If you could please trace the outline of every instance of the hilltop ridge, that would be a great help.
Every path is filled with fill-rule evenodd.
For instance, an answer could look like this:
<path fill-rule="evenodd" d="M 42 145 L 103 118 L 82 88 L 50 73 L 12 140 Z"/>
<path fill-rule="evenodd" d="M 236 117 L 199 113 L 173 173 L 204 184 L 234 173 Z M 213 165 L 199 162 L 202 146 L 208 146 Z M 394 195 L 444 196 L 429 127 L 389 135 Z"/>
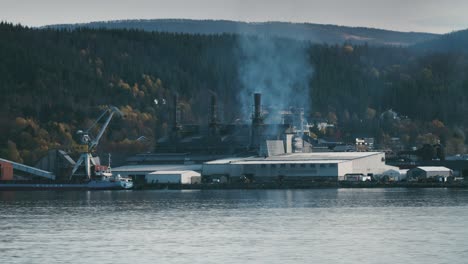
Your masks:
<path fill-rule="evenodd" d="M 279 22 L 275 21 L 267 22 L 244 22 L 225 20 L 202 20 L 180 19 L 148 19 L 144 20 L 126 20 L 104 21 L 75 24 L 62 24 L 45 26 L 52 28 L 66 28 L 70 29 L 82 27 L 116 29 L 137 29 L 147 31 L 208 35 L 213 34 L 238 34 L 259 35 L 289 38 L 293 39 L 310 41 L 314 43 L 340 44 L 345 43 L 362 44 L 367 43 L 373 45 L 386 45 L 407 46 L 433 39 L 440 35 L 430 33 L 410 32 L 402 32 L 372 28 L 360 27 L 353 27 L 322 24 Z"/>

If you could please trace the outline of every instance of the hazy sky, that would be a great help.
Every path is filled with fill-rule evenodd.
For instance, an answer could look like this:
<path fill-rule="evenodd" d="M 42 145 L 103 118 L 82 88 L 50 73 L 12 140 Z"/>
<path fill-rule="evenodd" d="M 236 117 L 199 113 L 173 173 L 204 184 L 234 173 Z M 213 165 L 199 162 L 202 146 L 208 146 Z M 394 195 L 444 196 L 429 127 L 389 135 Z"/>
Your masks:
<path fill-rule="evenodd" d="M 352 26 L 362 26 L 391 29 L 405 31 L 421 31 L 443 33 L 468 28 L 468 0 L 297 0 L 127 0 L 0 0 L 0 20 L 34 26 L 62 23 L 71 23 L 122 19 L 181 18 L 204 19 L 220 19 L 250 21 L 283 21 L 334 24 Z"/>

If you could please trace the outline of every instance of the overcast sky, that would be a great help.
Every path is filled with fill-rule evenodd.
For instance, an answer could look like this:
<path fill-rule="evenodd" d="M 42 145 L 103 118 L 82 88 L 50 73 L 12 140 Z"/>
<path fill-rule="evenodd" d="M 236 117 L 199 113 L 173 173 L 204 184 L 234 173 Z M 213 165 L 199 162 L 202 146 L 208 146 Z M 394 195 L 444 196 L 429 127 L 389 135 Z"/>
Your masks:
<path fill-rule="evenodd" d="M 0 0 L 0 20 L 32 26 L 38 26 L 50 24 L 84 22 L 123 19 L 181 18 L 204 19 L 221 19 L 247 21 L 278 21 L 305 22 L 383 28 L 404 31 L 420 31 L 442 33 L 468 28 L 468 0 Z"/>

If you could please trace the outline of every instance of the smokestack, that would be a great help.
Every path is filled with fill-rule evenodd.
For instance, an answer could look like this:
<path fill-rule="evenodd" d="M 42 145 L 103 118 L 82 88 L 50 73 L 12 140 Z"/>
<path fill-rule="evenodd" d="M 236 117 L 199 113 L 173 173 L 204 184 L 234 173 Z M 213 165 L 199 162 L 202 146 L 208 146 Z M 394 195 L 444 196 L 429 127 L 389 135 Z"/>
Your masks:
<path fill-rule="evenodd" d="M 211 96 L 210 111 L 210 124 L 209 122 L 210 133 L 213 137 L 214 136 L 218 135 L 218 127 L 217 108 L 217 99 L 215 95 L 214 94 Z"/>
<path fill-rule="evenodd" d="M 175 94 L 173 100 L 173 130 L 178 130 L 179 126 L 178 117 L 178 110 L 177 112 L 178 106 L 178 98 L 177 94 Z"/>
<path fill-rule="evenodd" d="M 255 93 L 254 96 L 254 112 L 252 118 L 251 137 L 250 148 L 252 149 L 256 149 L 258 150 L 263 137 L 263 121 L 261 111 L 261 94 L 259 93 Z"/>
<path fill-rule="evenodd" d="M 261 94 L 259 93 L 255 93 L 254 96 L 254 123 L 260 122 L 261 118 Z"/>
<path fill-rule="evenodd" d="M 216 125 L 218 123 L 217 116 L 217 99 L 215 95 L 212 95 L 211 98 L 210 112 L 211 112 L 210 124 L 212 125 Z"/>

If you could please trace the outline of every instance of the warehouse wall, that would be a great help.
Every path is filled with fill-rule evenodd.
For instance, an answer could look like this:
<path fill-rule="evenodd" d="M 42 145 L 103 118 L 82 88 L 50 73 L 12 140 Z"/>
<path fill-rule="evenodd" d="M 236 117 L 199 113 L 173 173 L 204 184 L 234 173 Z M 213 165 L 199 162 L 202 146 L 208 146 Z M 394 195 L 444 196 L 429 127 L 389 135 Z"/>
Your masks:
<path fill-rule="evenodd" d="M 341 177 L 342 180 L 346 174 L 379 175 L 386 171 L 393 169 L 398 170 L 398 167 L 389 166 L 385 164 L 385 153 L 369 153 L 369 155 L 351 160 L 338 162 L 332 160 L 335 155 L 327 155 L 331 157 L 323 158 L 314 162 L 312 157 L 310 160 L 304 158 L 303 163 L 277 159 L 273 162 L 266 160 L 251 161 L 235 160 L 218 163 L 205 163 L 203 166 L 203 176 L 220 176 L 225 175 L 231 177 L 239 177 L 248 175 L 255 177 L 274 177 L 276 178 L 280 176 L 289 177 Z M 339 160 L 340 153 L 334 153 Z M 330 162 L 325 162 L 326 158 L 330 158 Z"/>
<path fill-rule="evenodd" d="M 200 182 L 200 174 L 195 172 L 191 172 L 187 171 L 187 172 L 178 173 L 166 172 L 168 173 L 160 172 L 156 174 L 151 173 L 147 175 L 146 176 L 145 178 L 147 183 L 158 183 L 163 184 L 167 183 L 176 184 L 191 184 L 195 182 L 196 183 Z M 193 180 L 192 179 L 192 178 L 197 178 Z"/>
<path fill-rule="evenodd" d="M 243 174 L 251 174 L 256 177 L 277 177 L 282 176 L 289 177 L 287 176 L 296 177 L 305 177 L 328 176 L 336 176 L 338 173 L 338 167 L 336 163 L 330 164 L 316 164 L 312 163 L 308 164 L 307 163 L 301 164 L 283 164 L 243 164 Z"/>
<path fill-rule="evenodd" d="M 379 175 L 383 173 L 388 170 L 393 169 L 398 170 L 399 168 L 397 167 L 389 166 L 385 164 L 385 153 L 380 153 L 373 155 L 353 160 L 352 159 L 353 173 L 357 174 L 361 173 L 365 175 L 371 174 L 375 175 Z"/>
<path fill-rule="evenodd" d="M 202 175 L 207 176 L 220 176 L 224 175 L 229 176 L 241 176 L 243 173 L 243 169 L 241 165 L 233 164 L 229 163 L 217 164 L 213 164 L 205 163 L 202 168 Z"/>
<path fill-rule="evenodd" d="M 351 161 L 345 161 L 347 162 L 342 162 L 338 164 L 338 180 L 343 181 L 341 180 L 345 180 L 345 175 L 348 174 L 353 173 L 353 162 Z"/>

